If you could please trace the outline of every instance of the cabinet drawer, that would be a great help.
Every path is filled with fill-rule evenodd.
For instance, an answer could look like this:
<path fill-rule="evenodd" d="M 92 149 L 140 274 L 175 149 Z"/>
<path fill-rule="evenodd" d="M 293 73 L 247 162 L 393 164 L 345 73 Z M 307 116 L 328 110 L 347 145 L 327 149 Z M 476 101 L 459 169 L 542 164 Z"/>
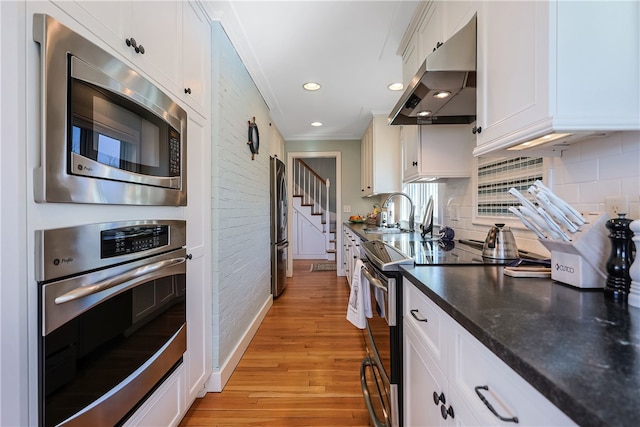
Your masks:
<path fill-rule="evenodd" d="M 501 360 L 460 326 L 456 324 L 452 331 L 451 356 L 449 367 L 450 393 L 455 400 L 465 402 L 481 425 L 534 425 L 547 426 L 576 425 L 570 419 Z M 478 390 L 499 415 L 505 418 L 517 417 L 518 423 L 502 421 L 493 413 L 477 394 L 476 387 L 488 387 Z"/>
<path fill-rule="evenodd" d="M 447 348 L 445 335 L 445 329 L 446 315 L 440 308 L 408 281 L 404 279 L 404 294 L 403 317 L 407 324 L 411 325 L 418 334 L 424 344 L 433 356 L 435 362 L 442 367 L 447 355 Z"/>

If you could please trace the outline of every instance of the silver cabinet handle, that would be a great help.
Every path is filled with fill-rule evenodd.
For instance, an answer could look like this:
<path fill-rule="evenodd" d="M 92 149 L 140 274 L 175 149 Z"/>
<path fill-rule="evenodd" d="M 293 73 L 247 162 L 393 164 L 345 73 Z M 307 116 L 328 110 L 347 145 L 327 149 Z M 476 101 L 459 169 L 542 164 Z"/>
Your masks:
<path fill-rule="evenodd" d="M 181 264 L 185 262 L 187 258 L 181 257 L 161 261 L 129 270 L 121 274 L 109 278 L 89 286 L 83 286 L 72 290 L 55 298 L 54 303 L 61 304 L 82 298 L 119 285 L 128 281 L 154 272 L 161 269 Z"/>
<path fill-rule="evenodd" d="M 518 417 L 507 418 L 500 415 L 497 412 L 482 393 L 480 390 L 484 390 L 488 391 L 489 390 L 488 386 L 475 386 L 475 390 L 478 396 L 485 405 L 496 417 L 502 421 L 506 422 L 510 422 L 519 423 Z"/>
<path fill-rule="evenodd" d="M 410 309 L 410 314 L 411 314 L 413 318 L 420 322 L 428 322 L 428 319 L 426 318 L 421 318 L 417 317 L 416 313 L 420 313 L 418 309 L 412 309 L 411 311 Z"/>

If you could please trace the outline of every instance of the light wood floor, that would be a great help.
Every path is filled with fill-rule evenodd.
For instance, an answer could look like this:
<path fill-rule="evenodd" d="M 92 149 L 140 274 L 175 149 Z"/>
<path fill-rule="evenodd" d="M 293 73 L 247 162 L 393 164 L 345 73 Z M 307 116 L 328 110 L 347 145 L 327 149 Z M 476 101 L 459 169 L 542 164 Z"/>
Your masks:
<path fill-rule="evenodd" d="M 195 401 L 180 425 L 185 426 L 369 426 L 369 419 L 360 387 L 359 368 L 365 353 L 362 332 L 345 320 L 349 289 L 345 277 L 336 277 L 335 271 L 309 272 L 312 260 L 295 260 L 294 265 L 294 277 L 288 279 L 286 291 L 274 303 L 222 393 L 209 393 L 203 398 Z"/>

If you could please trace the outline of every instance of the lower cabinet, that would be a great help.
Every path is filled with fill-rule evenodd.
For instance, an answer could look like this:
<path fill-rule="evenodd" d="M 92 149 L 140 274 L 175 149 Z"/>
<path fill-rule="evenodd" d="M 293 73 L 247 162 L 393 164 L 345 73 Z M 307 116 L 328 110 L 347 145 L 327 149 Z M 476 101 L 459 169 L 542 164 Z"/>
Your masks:
<path fill-rule="evenodd" d="M 345 274 L 349 284 L 351 284 L 355 264 L 360 257 L 360 250 L 361 240 L 350 228 L 345 225 L 343 227 L 343 262 Z"/>
<path fill-rule="evenodd" d="M 434 426 L 457 425 L 492 426 L 567 426 L 576 424 L 447 314 L 438 307 L 411 283 L 405 279 L 403 283 L 403 324 L 404 328 L 403 345 L 404 420 L 406 426 Z"/>

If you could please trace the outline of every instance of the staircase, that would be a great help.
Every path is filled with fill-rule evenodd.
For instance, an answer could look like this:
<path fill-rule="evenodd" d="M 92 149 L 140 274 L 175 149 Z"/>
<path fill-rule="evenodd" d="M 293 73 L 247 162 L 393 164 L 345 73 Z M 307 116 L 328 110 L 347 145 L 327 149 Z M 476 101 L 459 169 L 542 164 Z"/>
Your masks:
<path fill-rule="evenodd" d="M 321 177 L 301 159 L 294 159 L 293 174 L 293 208 L 306 217 L 312 225 L 324 235 L 324 248 L 327 254 L 327 259 L 331 260 L 335 260 L 336 248 L 336 226 L 335 213 L 330 210 L 330 181 Z"/>

